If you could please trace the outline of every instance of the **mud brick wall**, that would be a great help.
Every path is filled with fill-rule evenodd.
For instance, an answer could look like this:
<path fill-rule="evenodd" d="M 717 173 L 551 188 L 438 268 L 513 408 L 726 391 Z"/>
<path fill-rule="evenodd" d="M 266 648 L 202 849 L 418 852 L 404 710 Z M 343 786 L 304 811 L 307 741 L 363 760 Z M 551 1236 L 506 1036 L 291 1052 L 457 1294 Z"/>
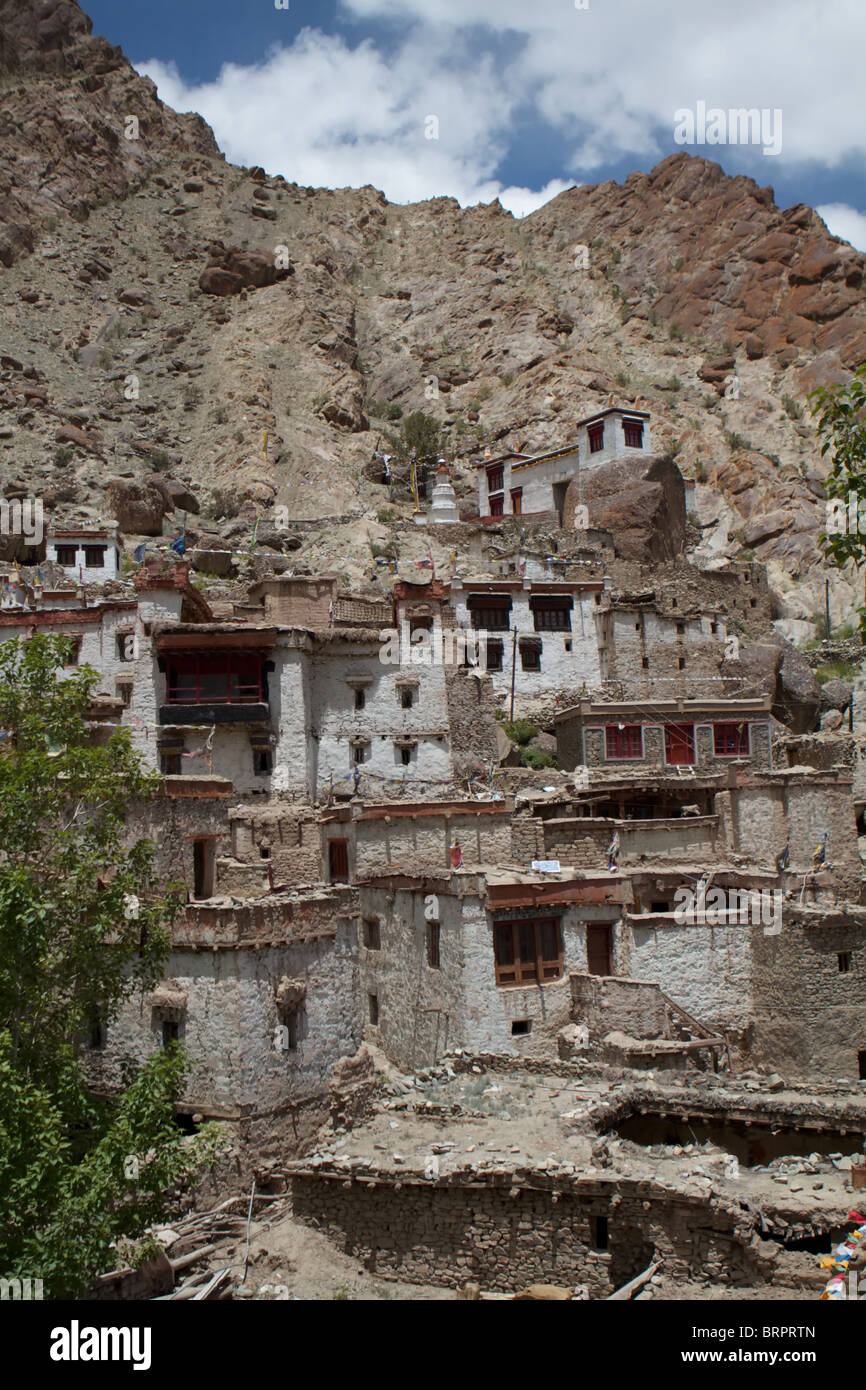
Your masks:
<path fill-rule="evenodd" d="M 233 812 L 231 850 L 233 857 L 241 864 L 263 871 L 264 884 L 267 888 L 267 865 L 271 865 L 275 884 L 311 884 L 323 878 L 321 834 L 316 811 L 310 806 L 286 806 L 262 810 L 252 807 Z M 230 892 L 230 863 L 220 864 L 220 891 Z M 257 891 L 252 885 L 259 880 L 244 873 L 237 875 L 240 891 L 251 892 Z"/>
<path fill-rule="evenodd" d="M 514 817 L 511 826 L 511 852 L 509 857 L 512 863 L 527 866 L 534 860 L 546 857 L 543 823 L 537 817 Z"/>
<path fill-rule="evenodd" d="M 445 667 L 445 685 L 453 772 L 457 779 L 490 768 L 498 767 L 498 750 L 494 712 L 496 704 L 492 682 L 489 677 L 478 678 L 465 669 L 453 669 Z"/>
<path fill-rule="evenodd" d="M 432 809 L 429 814 L 378 816 L 374 819 L 360 819 L 353 824 L 355 839 L 355 873 L 359 879 L 396 869 L 408 872 L 443 869 L 451 872 L 449 849 L 457 840 L 461 847 L 464 866 L 471 867 L 507 863 L 511 858 L 511 827 L 507 814 L 443 812 Z M 339 825 L 335 829 L 337 836 L 346 829 Z"/>
<path fill-rule="evenodd" d="M 591 1298 L 604 1298 L 662 1255 L 669 1279 L 710 1278 L 723 1283 L 745 1283 L 754 1277 L 752 1257 L 746 1246 L 752 1231 L 747 1219 L 704 1201 L 660 1193 L 647 1182 L 639 1195 L 622 1195 L 623 1185 L 638 1191 L 638 1184 L 619 1184 L 619 1191 L 600 1184 L 580 1192 L 533 1187 L 481 1182 L 442 1184 L 385 1180 L 347 1181 L 345 1175 L 293 1174 L 292 1182 L 295 1219 L 317 1228 L 379 1276 L 456 1288 L 471 1280 L 486 1290 L 516 1292 L 531 1283 L 551 1283 L 570 1288 L 584 1284 Z M 599 1218 L 607 1221 L 607 1236 L 599 1226 Z"/>

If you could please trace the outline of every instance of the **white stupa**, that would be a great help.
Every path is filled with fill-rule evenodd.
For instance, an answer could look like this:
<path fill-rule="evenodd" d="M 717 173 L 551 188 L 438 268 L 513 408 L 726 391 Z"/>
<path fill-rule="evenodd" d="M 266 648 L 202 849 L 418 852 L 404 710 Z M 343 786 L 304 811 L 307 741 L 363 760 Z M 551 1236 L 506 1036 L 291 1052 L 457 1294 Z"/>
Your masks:
<path fill-rule="evenodd" d="M 433 489 L 431 505 L 427 516 L 428 524 L 454 524 L 459 522 L 459 514 L 455 492 L 449 476 L 447 466 L 444 460 L 440 460 L 437 475 L 437 479 Z"/>

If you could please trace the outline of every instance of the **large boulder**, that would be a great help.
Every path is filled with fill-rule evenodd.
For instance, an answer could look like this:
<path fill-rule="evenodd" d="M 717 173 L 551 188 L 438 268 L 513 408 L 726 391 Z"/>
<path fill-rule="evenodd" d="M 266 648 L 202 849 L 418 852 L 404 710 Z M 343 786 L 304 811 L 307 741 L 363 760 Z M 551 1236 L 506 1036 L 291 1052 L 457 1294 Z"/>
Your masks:
<path fill-rule="evenodd" d="M 205 293 L 222 296 L 240 293 L 242 289 L 264 287 L 285 279 L 294 272 L 294 267 L 276 268 L 274 252 L 256 251 L 245 251 L 233 247 L 225 248 L 219 243 L 213 243 L 211 248 L 209 265 L 199 278 L 199 287 Z"/>
<path fill-rule="evenodd" d="M 821 689 L 805 656 L 782 638 L 776 640 L 782 651 L 782 660 L 778 672 L 776 692 L 772 713 L 795 734 L 809 733 L 818 726 L 821 701 Z"/>
<path fill-rule="evenodd" d="M 128 535 L 158 536 L 162 534 L 163 517 L 169 509 L 163 492 L 154 484 L 146 481 L 140 483 L 122 479 L 110 479 L 106 486 L 106 492 L 111 515 L 118 521 L 121 531 Z"/>
<path fill-rule="evenodd" d="M 682 475 L 670 456 L 652 456 L 617 460 L 599 466 L 581 475 L 580 502 L 587 506 L 590 527 L 609 531 L 613 537 L 617 557 L 645 563 L 666 563 L 683 552 L 686 524 L 685 489 Z M 577 479 L 568 486 L 562 523 L 567 527 L 573 526 L 578 497 Z"/>
<path fill-rule="evenodd" d="M 833 678 L 820 687 L 820 707 L 822 711 L 845 711 L 849 706 L 853 692 L 853 687 L 851 683 L 841 678 Z"/>

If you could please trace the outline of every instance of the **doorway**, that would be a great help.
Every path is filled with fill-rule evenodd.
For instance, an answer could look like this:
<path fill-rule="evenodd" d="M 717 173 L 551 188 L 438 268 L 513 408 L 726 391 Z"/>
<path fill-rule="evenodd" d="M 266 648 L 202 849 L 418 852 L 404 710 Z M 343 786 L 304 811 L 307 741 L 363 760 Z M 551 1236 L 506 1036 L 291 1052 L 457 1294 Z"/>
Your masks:
<path fill-rule="evenodd" d="M 569 485 L 569 480 L 552 484 L 553 504 L 558 516 L 558 524 L 561 529 L 563 525 L 564 511 L 567 492 Z"/>
<path fill-rule="evenodd" d="M 588 973 L 601 976 L 609 976 L 613 975 L 612 956 L 612 928 L 610 924 L 588 924 L 586 941 L 587 945 L 587 965 Z"/>
<path fill-rule="evenodd" d="M 214 894 L 215 888 L 215 839 L 209 838 L 194 841 L 193 850 L 193 861 L 194 875 L 193 898 L 198 900 L 211 898 Z"/>

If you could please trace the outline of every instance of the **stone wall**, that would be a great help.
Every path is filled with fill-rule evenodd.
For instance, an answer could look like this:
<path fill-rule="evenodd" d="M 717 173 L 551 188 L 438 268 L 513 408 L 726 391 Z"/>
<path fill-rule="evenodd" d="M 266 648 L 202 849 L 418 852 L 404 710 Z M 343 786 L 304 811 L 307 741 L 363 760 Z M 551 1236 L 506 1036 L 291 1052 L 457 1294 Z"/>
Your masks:
<path fill-rule="evenodd" d="M 514 1293 L 532 1283 L 549 1283 L 570 1288 L 583 1285 L 592 1299 L 602 1299 L 644 1270 L 653 1259 L 663 1258 L 666 1278 L 677 1281 L 710 1279 L 727 1285 L 757 1282 L 757 1258 L 748 1244 L 755 1228 L 750 1215 L 706 1199 L 671 1193 L 653 1183 L 618 1178 L 616 1182 L 577 1183 L 535 1176 L 531 1184 L 506 1174 L 495 1182 L 478 1178 L 437 1183 L 381 1177 L 347 1180 L 345 1175 L 297 1172 L 292 1179 L 294 1217 L 322 1231 L 343 1251 L 363 1261 L 370 1273 L 411 1282 L 458 1287 L 471 1280 L 485 1289 Z"/>

